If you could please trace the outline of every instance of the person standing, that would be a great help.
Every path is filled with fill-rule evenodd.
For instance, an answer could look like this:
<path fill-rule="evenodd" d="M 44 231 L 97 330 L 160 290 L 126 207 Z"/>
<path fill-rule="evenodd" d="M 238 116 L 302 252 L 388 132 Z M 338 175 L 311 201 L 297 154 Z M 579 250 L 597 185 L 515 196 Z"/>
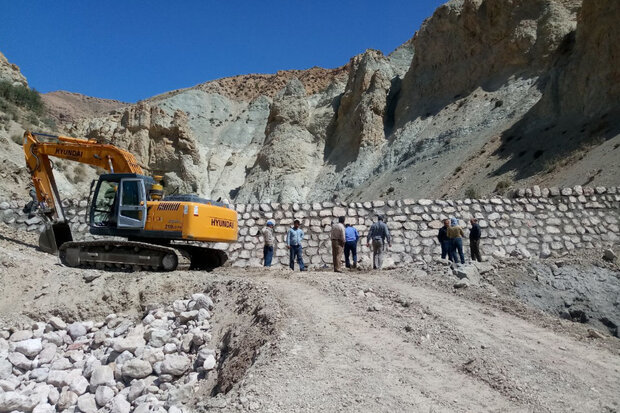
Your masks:
<path fill-rule="evenodd" d="M 452 255 L 450 254 L 451 240 L 448 238 L 447 231 L 450 226 L 450 219 L 443 219 L 443 226 L 439 229 L 437 237 L 441 247 L 441 258 L 445 260 L 446 255 L 451 262 L 452 260 Z"/>
<path fill-rule="evenodd" d="M 263 228 L 260 234 L 263 236 L 264 244 L 263 250 L 264 262 L 264 267 L 271 267 L 273 257 L 274 247 L 274 238 L 273 231 L 274 223 L 272 220 L 268 220 L 265 228 Z"/>
<path fill-rule="evenodd" d="M 349 224 L 346 224 L 345 229 L 345 244 L 344 248 L 345 260 L 345 266 L 348 268 L 357 268 L 357 245 L 359 238 L 359 233 L 356 228 Z M 350 255 L 352 255 L 352 265 L 350 259 Z"/>
<path fill-rule="evenodd" d="M 450 222 L 450 226 L 447 230 L 447 235 L 451 242 L 450 254 L 452 255 L 452 262 L 459 263 L 457 252 L 460 257 L 461 264 L 464 264 L 465 262 L 463 250 L 462 238 L 464 235 L 462 228 L 458 225 L 458 221 L 456 218 L 452 218 Z"/>
<path fill-rule="evenodd" d="M 345 227 L 344 225 L 345 219 L 344 215 L 338 218 L 338 222 L 332 225 L 331 234 L 332 252 L 332 256 L 334 272 L 342 272 L 341 266 L 342 262 L 341 261 L 343 253 L 345 242 Z"/>
<path fill-rule="evenodd" d="M 481 229 L 476 218 L 471 218 L 470 222 L 472 226 L 469 235 L 470 245 L 470 249 L 471 257 L 472 261 L 477 260 L 478 262 L 482 262 L 481 254 L 480 249 Z"/>
<path fill-rule="evenodd" d="M 384 248 L 386 241 L 390 248 L 391 246 L 391 239 L 388 227 L 383 221 L 383 217 L 380 215 L 377 216 L 377 222 L 373 223 L 369 231 L 367 238 L 367 245 L 369 248 L 372 241 L 373 257 L 373 269 L 381 269 L 383 261 L 383 256 Z"/>
<path fill-rule="evenodd" d="M 289 264 L 291 269 L 294 270 L 294 263 L 296 257 L 299 267 L 300 271 L 306 271 L 302 255 L 302 246 L 301 244 L 304 236 L 304 232 L 300 227 L 300 221 L 296 219 L 293 224 L 293 227 L 289 229 L 286 239 L 287 249 L 289 249 L 290 257 Z"/>

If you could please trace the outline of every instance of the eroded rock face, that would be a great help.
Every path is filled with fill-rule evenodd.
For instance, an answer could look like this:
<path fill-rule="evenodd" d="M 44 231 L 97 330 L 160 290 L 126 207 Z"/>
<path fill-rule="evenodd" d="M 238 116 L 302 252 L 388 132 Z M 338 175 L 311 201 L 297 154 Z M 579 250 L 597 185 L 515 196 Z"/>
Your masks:
<path fill-rule="evenodd" d="M 324 132 L 333 115 L 325 115 L 321 107 L 329 107 L 331 99 L 322 99 L 323 106 L 313 107 L 308 100 L 302 83 L 297 79 L 293 79 L 274 100 L 271 107 L 267 125 L 265 142 L 257 156 L 256 162 L 250 171 L 237 199 L 259 199 L 273 201 L 301 201 L 306 199 L 316 174 L 323 163 L 322 154 L 324 143 Z M 316 111 L 318 116 L 313 116 Z"/>
<path fill-rule="evenodd" d="M 581 4 L 581 0 L 517 0 L 508 5 L 504 0 L 453 0 L 435 10 L 434 15 L 423 24 L 413 40 L 416 52 L 408 72 L 403 81 L 401 98 L 396 111 L 397 123 L 401 125 L 418 116 L 435 112 L 459 97 L 468 95 L 479 86 L 493 89 L 507 82 L 510 77 L 517 75 L 531 77 L 539 75 L 550 63 L 556 50 L 563 40 L 576 26 L 576 13 Z"/>
<path fill-rule="evenodd" d="M 373 150 L 382 146 L 386 139 L 385 134 L 385 114 L 387 107 L 387 98 L 395 72 L 389 60 L 379 51 L 369 50 L 351 59 L 349 66 L 349 78 L 339 104 L 335 130 L 327 139 L 325 151 L 328 162 L 342 165 L 356 159 L 360 150 L 368 149 Z"/>
<path fill-rule="evenodd" d="M 560 93 L 562 97 L 558 102 L 560 116 L 578 116 L 591 117 L 611 112 L 618 112 L 620 105 L 620 41 L 620 27 L 617 23 L 620 19 L 620 2 L 612 0 L 584 0 L 582 9 L 580 10 L 575 38 L 575 44 L 570 57 L 570 61 L 561 75 L 559 81 Z"/>
<path fill-rule="evenodd" d="M 73 124 L 70 132 L 76 136 L 84 136 L 121 147 L 133 153 L 140 164 L 147 172 L 156 175 L 164 175 L 171 189 L 177 188 L 183 192 L 199 192 L 201 188 L 198 173 L 200 169 L 207 169 L 200 155 L 198 144 L 188 124 L 188 118 L 185 112 L 178 110 L 171 115 L 162 109 L 143 102 L 125 109 L 121 112 L 106 118 L 97 118 L 87 122 L 77 122 Z"/>

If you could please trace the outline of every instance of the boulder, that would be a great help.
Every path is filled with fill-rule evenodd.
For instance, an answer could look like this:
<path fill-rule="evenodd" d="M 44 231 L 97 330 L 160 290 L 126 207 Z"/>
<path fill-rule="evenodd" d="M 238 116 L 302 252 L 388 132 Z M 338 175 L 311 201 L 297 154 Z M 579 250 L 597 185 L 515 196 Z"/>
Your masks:
<path fill-rule="evenodd" d="M 127 400 L 123 394 L 117 394 L 112 400 L 110 409 L 110 413 L 130 413 L 131 409 L 131 404 Z"/>
<path fill-rule="evenodd" d="M 81 413 L 97 413 L 97 406 L 94 395 L 88 393 L 80 396 L 77 401 L 77 406 Z"/>
<path fill-rule="evenodd" d="M 76 322 L 76 323 L 69 324 L 67 327 L 67 331 L 71 338 L 74 340 L 87 334 L 87 330 L 85 326 L 81 323 Z"/>
<path fill-rule="evenodd" d="M 128 361 L 123 365 L 121 369 L 123 377 L 136 378 L 143 378 L 151 374 L 153 370 L 151 364 L 145 360 L 137 359 L 133 359 Z"/>
<path fill-rule="evenodd" d="M 103 366 L 98 366 L 94 368 L 90 378 L 91 391 L 102 385 L 113 387 L 117 384 L 114 378 L 114 370 L 109 366 L 105 365 Z"/>
<path fill-rule="evenodd" d="M 9 362 L 14 366 L 22 370 L 30 370 L 32 366 L 32 361 L 29 360 L 24 354 L 17 352 L 13 352 L 9 353 L 8 358 Z"/>
<path fill-rule="evenodd" d="M 57 317 L 51 317 L 49 321 L 49 323 L 54 329 L 59 330 L 65 330 L 67 326 L 67 325 L 61 318 Z"/>
<path fill-rule="evenodd" d="M 133 335 L 125 338 L 115 339 L 113 346 L 114 351 L 121 353 L 128 351 L 134 354 L 138 348 L 145 346 L 145 341 L 142 336 Z"/>
<path fill-rule="evenodd" d="M 8 392 L 0 393 L 0 412 L 31 412 L 35 408 L 38 403 L 36 397 L 30 397 L 15 391 L 10 391 Z"/>
<path fill-rule="evenodd" d="M 42 349 L 42 342 L 40 338 L 34 338 L 32 339 L 23 340 L 15 343 L 15 350 L 25 355 L 30 358 L 34 357 L 40 353 Z"/>
<path fill-rule="evenodd" d="M 102 407 L 106 405 L 108 402 L 114 398 L 114 390 L 111 388 L 107 386 L 100 386 L 96 389 L 95 394 L 95 400 L 98 406 Z"/>
<path fill-rule="evenodd" d="M 13 365 L 12 364 L 9 360 L 4 359 L 0 359 L 0 380 L 9 378 L 12 374 Z"/>
<path fill-rule="evenodd" d="M 20 330 L 15 332 L 10 336 L 9 341 L 14 342 L 22 341 L 25 340 L 29 339 L 33 337 L 33 332 L 30 330 Z"/>
<path fill-rule="evenodd" d="M 162 374 L 169 374 L 175 376 L 179 376 L 186 372 L 189 368 L 191 363 L 189 358 L 185 356 L 181 355 L 171 355 L 166 355 L 162 364 L 161 368 Z"/>

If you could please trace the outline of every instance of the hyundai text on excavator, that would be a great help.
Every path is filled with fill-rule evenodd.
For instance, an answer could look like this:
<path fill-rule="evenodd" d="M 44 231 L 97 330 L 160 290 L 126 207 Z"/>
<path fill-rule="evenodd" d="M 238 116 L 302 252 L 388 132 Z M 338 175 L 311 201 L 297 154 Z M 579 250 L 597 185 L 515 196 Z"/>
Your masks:
<path fill-rule="evenodd" d="M 33 133 L 26 131 L 24 135 L 24 149 L 27 166 L 30 172 L 39 204 L 39 211 L 47 223 L 39 239 L 39 247 L 44 251 L 59 255 L 62 263 L 71 267 L 120 268 L 137 270 L 172 271 L 182 264 L 190 269 L 211 269 L 223 265 L 227 258 L 225 252 L 200 245 L 201 242 L 222 242 L 229 243 L 237 241 L 237 213 L 222 203 L 201 198 L 195 195 L 174 195 L 164 196 L 163 186 L 159 183 L 160 177 L 146 177 L 132 154 L 113 145 L 99 143 L 95 140 Z M 49 157 L 56 157 L 99 167 L 109 171 L 91 184 L 87 217 L 90 233 L 96 236 L 108 236 L 94 241 L 73 241 L 71 230 L 66 218 L 53 173 L 53 165 Z"/>

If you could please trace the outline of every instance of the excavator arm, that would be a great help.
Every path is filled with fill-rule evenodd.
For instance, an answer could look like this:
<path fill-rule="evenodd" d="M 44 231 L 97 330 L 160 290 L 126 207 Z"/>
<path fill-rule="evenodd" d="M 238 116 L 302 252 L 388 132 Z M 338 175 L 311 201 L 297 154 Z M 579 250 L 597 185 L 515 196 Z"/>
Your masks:
<path fill-rule="evenodd" d="M 91 139 L 87 140 L 69 137 L 33 133 L 26 131 L 24 135 L 24 149 L 27 168 L 30 173 L 40 207 L 43 213 L 51 222 L 46 222 L 46 230 L 42 234 L 39 242 L 41 249 L 50 252 L 57 251 L 57 246 L 72 239 L 71 232 L 66 220 L 61 200 L 54 177 L 52 164 L 50 157 L 65 159 L 102 168 L 112 173 L 130 173 L 143 174 L 142 168 L 138 164 L 134 156 L 128 152 L 109 144 L 101 144 Z M 52 138 L 51 142 L 39 140 L 38 137 Z"/>

